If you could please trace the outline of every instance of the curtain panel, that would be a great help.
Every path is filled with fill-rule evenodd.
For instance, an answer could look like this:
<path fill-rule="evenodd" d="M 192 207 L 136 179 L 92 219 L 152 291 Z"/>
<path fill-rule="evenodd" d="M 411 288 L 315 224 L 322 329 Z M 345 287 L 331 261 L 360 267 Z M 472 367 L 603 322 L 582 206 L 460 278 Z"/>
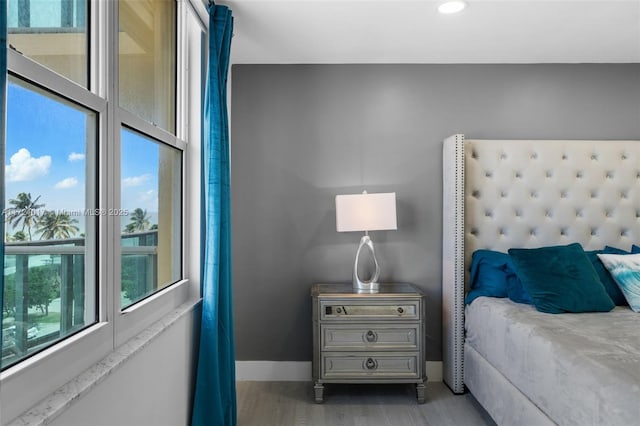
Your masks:
<path fill-rule="evenodd" d="M 203 123 L 202 148 L 202 234 L 203 248 L 202 293 L 203 301 L 199 352 L 192 418 L 192 426 L 227 425 L 235 426 L 237 421 L 235 383 L 235 360 L 231 264 L 230 181 L 230 155 L 227 101 L 227 80 L 233 23 L 232 11 L 227 7 L 211 4 L 209 8 L 209 35 L 208 62 Z"/>

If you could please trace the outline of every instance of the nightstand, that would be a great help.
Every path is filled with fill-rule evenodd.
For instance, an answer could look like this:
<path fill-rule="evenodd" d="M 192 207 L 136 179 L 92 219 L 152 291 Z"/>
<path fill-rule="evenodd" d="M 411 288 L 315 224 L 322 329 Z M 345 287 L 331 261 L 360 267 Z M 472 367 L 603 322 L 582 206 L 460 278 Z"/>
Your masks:
<path fill-rule="evenodd" d="M 314 284 L 311 289 L 313 325 L 313 377 L 316 403 L 323 402 L 324 384 L 329 383 L 415 383 L 418 403 L 424 403 L 425 359 L 424 330 L 424 297 L 420 291 L 410 284 L 381 284 L 378 293 L 355 293 L 351 283 L 345 284 Z"/>

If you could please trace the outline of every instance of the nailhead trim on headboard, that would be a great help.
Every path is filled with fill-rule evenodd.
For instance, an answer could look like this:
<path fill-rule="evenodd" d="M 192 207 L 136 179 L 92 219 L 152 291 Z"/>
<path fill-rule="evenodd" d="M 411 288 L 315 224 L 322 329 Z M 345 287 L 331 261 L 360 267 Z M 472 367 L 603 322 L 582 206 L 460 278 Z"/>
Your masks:
<path fill-rule="evenodd" d="M 464 135 L 455 135 L 445 140 L 443 148 L 443 208 L 444 212 L 443 219 L 443 248 L 443 319 L 443 378 L 446 384 L 456 393 L 464 393 L 463 374 L 464 299 L 464 153 L 465 149 Z"/>

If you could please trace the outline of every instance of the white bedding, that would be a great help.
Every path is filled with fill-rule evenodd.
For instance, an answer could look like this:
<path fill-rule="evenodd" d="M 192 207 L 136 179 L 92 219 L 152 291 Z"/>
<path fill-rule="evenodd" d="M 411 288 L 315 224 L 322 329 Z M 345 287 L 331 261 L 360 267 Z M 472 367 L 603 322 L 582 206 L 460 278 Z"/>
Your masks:
<path fill-rule="evenodd" d="M 625 307 L 617 307 L 609 313 L 563 314 L 558 315 L 539 313 L 531 306 L 514 303 L 507 299 L 480 297 L 466 307 L 465 318 L 466 337 L 465 344 L 471 346 L 552 420 L 560 425 L 640 425 L 640 315 Z"/>

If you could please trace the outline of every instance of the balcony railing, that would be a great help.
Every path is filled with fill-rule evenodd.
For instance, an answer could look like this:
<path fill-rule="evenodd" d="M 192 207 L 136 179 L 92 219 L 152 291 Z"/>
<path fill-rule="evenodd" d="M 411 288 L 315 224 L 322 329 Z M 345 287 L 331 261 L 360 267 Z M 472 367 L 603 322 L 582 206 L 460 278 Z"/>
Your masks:
<path fill-rule="evenodd" d="M 4 296 L 2 311 L 2 368 L 6 367 L 36 351 L 95 322 L 96 318 L 95 310 L 97 289 L 94 281 L 85 272 L 85 238 L 80 238 L 5 243 Z M 157 230 L 123 234 L 121 239 L 123 296 L 126 302 L 135 302 L 157 286 Z M 47 295 L 47 291 L 55 293 Z"/>
<path fill-rule="evenodd" d="M 86 25 L 86 14 L 87 0 L 49 0 L 45 1 L 41 0 L 9 0 L 7 11 L 7 23 L 9 33 L 55 32 L 81 32 L 85 31 Z"/>

